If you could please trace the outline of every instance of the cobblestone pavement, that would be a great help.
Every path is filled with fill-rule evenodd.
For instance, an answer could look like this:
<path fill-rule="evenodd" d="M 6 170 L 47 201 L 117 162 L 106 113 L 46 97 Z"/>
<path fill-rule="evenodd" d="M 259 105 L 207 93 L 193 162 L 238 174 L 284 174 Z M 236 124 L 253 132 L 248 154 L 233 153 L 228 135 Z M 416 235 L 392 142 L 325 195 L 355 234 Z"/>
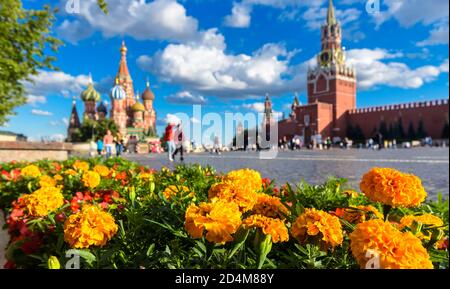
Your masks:
<path fill-rule="evenodd" d="M 185 163 L 197 163 L 203 165 L 210 165 L 220 172 L 226 172 L 230 170 L 241 168 L 252 168 L 261 172 L 262 176 L 277 180 L 277 184 L 282 184 L 286 182 L 297 183 L 301 178 L 310 183 L 317 184 L 323 183 L 329 175 L 348 179 L 350 185 L 357 189 L 361 176 L 371 168 L 377 166 L 394 168 L 406 172 L 413 173 L 421 178 L 426 189 L 432 199 L 436 198 L 438 192 L 442 192 L 445 196 L 449 196 L 449 148 L 416 148 L 412 149 L 382 150 L 378 151 L 353 149 L 349 150 L 333 149 L 329 151 L 306 151 L 308 150 L 280 152 L 275 159 L 259 159 L 257 152 L 230 152 L 217 155 L 206 153 L 185 155 Z M 126 155 L 127 159 L 135 161 L 152 168 L 159 169 L 164 166 L 172 168 L 180 163 L 179 158 L 173 163 L 169 163 L 165 155 Z"/>
<path fill-rule="evenodd" d="M 185 155 L 185 163 L 192 164 L 210 165 L 220 172 L 225 172 L 240 168 L 252 168 L 261 172 L 262 176 L 275 179 L 279 185 L 288 182 L 295 183 L 302 179 L 314 184 L 324 183 L 328 176 L 333 176 L 347 178 L 354 188 L 358 188 L 359 181 L 364 173 L 375 166 L 396 168 L 404 172 L 412 172 L 421 178 L 426 189 L 432 199 L 436 198 L 438 192 L 442 192 L 447 199 L 449 194 L 449 150 L 445 148 L 417 148 L 412 149 L 384 150 L 380 151 L 360 150 L 346 150 L 334 149 L 330 151 L 310 151 L 280 152 L 276 159 L 266 160 L 260 159 L 257 152 L 232 152 L 215 155 L 207 153 Z M 159 169 L 164 166 L 172 168 L 181 162 L 169 163 L 164 153 L 160 155 L 125 155 L 127 159 L 135 161 L 152 168 Z M 4 248 L 7 242 L 7 236 L 5 231 L 0 230 L 0 269 L 5 262 L 4 255 Z M 0 229 L 4 222 L 0 216 Z"/>

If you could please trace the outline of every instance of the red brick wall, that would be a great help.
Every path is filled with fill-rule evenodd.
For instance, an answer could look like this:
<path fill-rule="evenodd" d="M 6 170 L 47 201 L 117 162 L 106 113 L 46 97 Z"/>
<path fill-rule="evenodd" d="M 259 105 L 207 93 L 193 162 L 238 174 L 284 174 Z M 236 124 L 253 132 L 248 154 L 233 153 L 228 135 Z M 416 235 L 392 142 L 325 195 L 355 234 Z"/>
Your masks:
<path fill-rule="evenodd" d="M 363 109 L 350 110 L 348 113 L 348 122 L 354 126 L 358 125 L 368 139 L 375 128 L 379 129 L 380 123 L 384 120 L 388 127 L 390 123 L 397 123 L 397 122 L 401 116 L 405 136 L 406 135 L 411 121 L 417 134 L 418 125 L 421 119 L 423 120 L 425 129 L 428 135 L 435 139 L 440 139 L 442 135 L 443 129 L 445 124 L 448 120 L 449 114 L 448 100 L 438 100 L 440 101 L 423 102 L 389 106 L 374 107 Z"/>

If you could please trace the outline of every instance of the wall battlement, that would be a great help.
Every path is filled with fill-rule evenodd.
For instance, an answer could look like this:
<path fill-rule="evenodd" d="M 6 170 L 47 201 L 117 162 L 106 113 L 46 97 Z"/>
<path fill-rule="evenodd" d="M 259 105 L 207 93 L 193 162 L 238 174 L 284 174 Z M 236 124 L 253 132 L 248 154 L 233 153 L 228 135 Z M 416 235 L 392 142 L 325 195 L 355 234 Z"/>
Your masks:
<path fill-rule="evenodd" d="M 352 110 L 349 110 L 349 114 L 357 114 L 377 112 L 384 111 L 388 111 L 408 109 L 413 109 L 427 107 L 432 107 L 439 106 L 448 105 L 448 99 L 442 99 L 440 100 L 436 100 L 420 102 L 405 103 L 401 104 L 390 105 L 376 106 L 374 107 L 360 108 Z"/>

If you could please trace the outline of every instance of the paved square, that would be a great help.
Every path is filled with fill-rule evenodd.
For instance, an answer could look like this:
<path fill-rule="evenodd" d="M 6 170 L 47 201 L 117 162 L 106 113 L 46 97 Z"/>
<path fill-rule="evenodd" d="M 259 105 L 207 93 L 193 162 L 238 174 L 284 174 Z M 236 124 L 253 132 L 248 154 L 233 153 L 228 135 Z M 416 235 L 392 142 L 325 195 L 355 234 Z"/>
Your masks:
<path fill-rule="evenodd" d="M 234 169 L 245 168 L 251 168 L 260 171 L 263 177 L 275 179 L 279 186 L 287 182 L 296 183 L 302 179 L 314 184 L 322 183 L 330 176 L 346 178 L 355 189 L 359 189 L 359 182 L 363 174 L 373 167 L 388 167 L 415 174 L 421 178 L 430 198 L 435 199 L 438 192 L 442 192 L 447 198 L 449 194 L 449 150 L 445 148 L 416 148 L 414 149 L 395 149 L 377 151 L 362 149 L 352 149 L 348 150 L 334 149 L 329 151 L 309 150 L 279 152 L 278 156 L 274 159 L 259 159 L 258 152 L 228 152 L 218 155 L 208 153 L 186 154 L 184 163 L 191 164 L 210 165 L 220 172 L 227 172 Z M 135 161 L 151 168 L 159 169 L 164 166 L 172 168 L 181 163 L 178 155 L 174 163 L 169 162 L 165 154 L 153 155 L 125 155 L 127 159 Z"/>

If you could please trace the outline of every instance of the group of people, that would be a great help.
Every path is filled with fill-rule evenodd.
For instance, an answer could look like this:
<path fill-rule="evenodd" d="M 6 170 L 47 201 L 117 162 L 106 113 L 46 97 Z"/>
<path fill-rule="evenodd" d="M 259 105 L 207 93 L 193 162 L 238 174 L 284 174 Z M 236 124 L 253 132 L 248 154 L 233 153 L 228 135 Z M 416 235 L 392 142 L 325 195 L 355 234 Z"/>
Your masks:
<path fill-rule="evenodd" d="M 173 123 L 169 123 L 166 128 L 164 138 L 166 142 L 167 146 L 168 158 L 170 162 L 174 161 L 177 154 L 180 153 L 180 161 L 184 161 L 184 149 L 183 144 L 185 140 L 181 122 L 177 124 Z"/>
<path fill-rule="evenodd" d="M 113 148 L 115 147 L 116 155 L 118 157 L 123 153 L 125 146 L 124 147 L 124 142 L 120 135 L 119 135 L 115 138 L 110 130 L 107 130 L 106 135 L 102 138 L 98 138 L 96 143 L 97 145 L 97 151 L 98 155 L 102 155 L 104 151 L 106 152 L 106 156 L 107 158 L 111 157 L 113 152 Z"/>

